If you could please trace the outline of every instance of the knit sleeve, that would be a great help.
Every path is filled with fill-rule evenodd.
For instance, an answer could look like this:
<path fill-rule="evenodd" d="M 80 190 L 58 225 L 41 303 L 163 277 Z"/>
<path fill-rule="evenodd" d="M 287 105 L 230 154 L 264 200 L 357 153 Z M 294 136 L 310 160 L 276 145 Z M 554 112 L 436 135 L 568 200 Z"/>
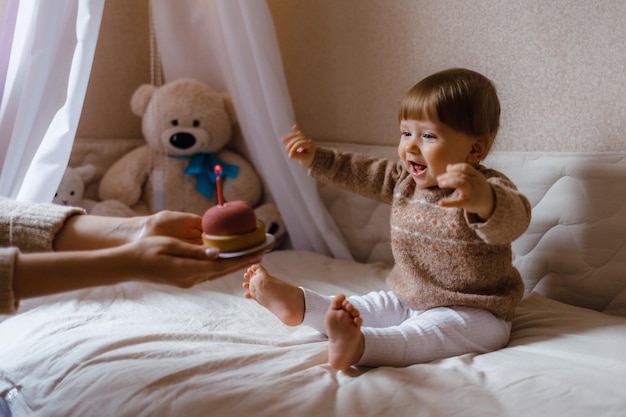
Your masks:
<path fill-rule="evenodd" d="M 16 313 L 18 303 L 13 292 L 13 279 L 15 260 L 18 252 L 17 248 L 0 248 L 0 315 Z"/>
<path fill-rule="evenodd" d="M 17 247 L 22 252 L 51 251 L 54 238 L 67 219 L 73 215 L 86 213 L 83 209 L 52 204 L 42 204 L 23 202 L 0 198 L 0 247 Z"/>
<path fill-rule="evenodd" d="M 529 201 L 515 186 L 508 178 L 496 171 L 488 170 L 487 174 L 488 180 L 494 192 L 495 206 L 492 214 L 486 222 L 479 222 L 471 215 L 466 213 L 466 219 L 469 224 L 486 243 L 493 244 L 508 244 L 512 242 L 523 234 L 529 226 L 531 218 L 531 206 Z"/>
<path fill-rule="evenodd" d="M 318 148 L 315 155 L 312 166 L 309 170 L 309 175 L 324 183 L 339 187 L 367 198 L 389 204 L 393 201 L 394 189 L 402 174 L 401 166 L 397 162 L 385 159 L 376 158 L 365 155 L 322 148 Z"/>

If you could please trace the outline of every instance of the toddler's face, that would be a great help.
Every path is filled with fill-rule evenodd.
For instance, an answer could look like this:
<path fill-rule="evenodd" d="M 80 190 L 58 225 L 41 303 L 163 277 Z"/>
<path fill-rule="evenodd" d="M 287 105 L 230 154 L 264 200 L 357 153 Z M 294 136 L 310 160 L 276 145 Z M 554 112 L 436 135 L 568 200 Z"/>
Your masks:
<path fill-rule="evenodd" d="M 446 172 L 447 165 L 464 162 L 475 163 L 471 155 L 473 146 L 476 139 L 464 133 L 455 130 L 438 121 L 426 120 L 402 120 L 400 124 L 401 138 L 398 147 L 398 154 L 406 169 L 412 176 L 419 188 L 438 186 L 437 177 Z"/>

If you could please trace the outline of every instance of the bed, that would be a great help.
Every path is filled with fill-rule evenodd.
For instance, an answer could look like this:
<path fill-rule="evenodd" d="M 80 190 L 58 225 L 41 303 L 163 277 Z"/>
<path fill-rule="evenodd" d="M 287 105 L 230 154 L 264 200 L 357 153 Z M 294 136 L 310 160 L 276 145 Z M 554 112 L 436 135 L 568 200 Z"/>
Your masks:
<path fill-rule="evenodd" d="M 286 327 L 264 308 L 243 297 L 241 272 L 186 290 L 137 282 L 23 301 L 19 315 L 2 317 L 0 325 L 0 394 L 11 404 L 17 416 L 133 416 L 417 416 L 626 416 L 626 153 L 575 154 L 495 152 L 487 163 L 507 173 L 528 196 L 533 206 L 533 219 L 528 232 L 514 243 L 515 261 L 526 284 L 526 295 L 516 310 L 510 342 L 505 348 L 488 354 L 468 354 L 404 368 L 354 368 L 344 373 L 333 370 L 327 363 L 327 340 L 308 327 Z M 349 244 L 355 260 L 341 260 L 306 251 L 276 250 L 265 256 L 264 264 L 273 274 L 323 292 L 353 294 L 383 288 L 390 261 L 387 224 L 388 208 L 332 188 L 319 187 L 319 192 Z M 351 149 L 394 157 L 395 147 L 346 146 Z"/>

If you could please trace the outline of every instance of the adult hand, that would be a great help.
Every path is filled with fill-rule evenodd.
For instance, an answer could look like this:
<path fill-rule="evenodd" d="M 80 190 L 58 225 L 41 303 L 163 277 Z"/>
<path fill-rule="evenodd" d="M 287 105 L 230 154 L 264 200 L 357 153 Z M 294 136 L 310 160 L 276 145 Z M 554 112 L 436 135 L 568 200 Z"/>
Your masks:
<path fill-rule="evenodd" d="M 114 247 L 146 238 L 156 236 L 166 236 L 182 240 L 186 242 L 201 245 L 202 241 L 201 217 L 195 214 L 170 211 L 162 211 L 149 215 L 124 218 L 92 215 L 75 215 L 66 220 L 64 224 L 55 237 L 53 247 L 55 251 L 90 250 Z"/>
<path fill-rule="evenodd" d="M 172 211 L 161 211 L 143 218 L 144 222 L 143 226 L 137 234 L 136 240 L 152 236 L 166 236 L 179 239 L 189 243 L 198 244 L 202 244 L 202 217 L 195 214 Z"/>
<path fill-rule="evenodd" d="M 185 288 L 191 287 L 201 282 L 218 278 L 229 273 L 246 267 L 260 260 L 265 252 L 265 249 L 243 257 L 224 259 L 219 259 L 217 250 L 186 242 L 173 238 L 152 235 L 112 250 L 120 253 L 118 264 L 120 269 L 119 273 L 128 275 L 128 279 L 138 279 L 155 282 L 165 283 Z M 125 264 L 128 270 L 124 272 Z"/>

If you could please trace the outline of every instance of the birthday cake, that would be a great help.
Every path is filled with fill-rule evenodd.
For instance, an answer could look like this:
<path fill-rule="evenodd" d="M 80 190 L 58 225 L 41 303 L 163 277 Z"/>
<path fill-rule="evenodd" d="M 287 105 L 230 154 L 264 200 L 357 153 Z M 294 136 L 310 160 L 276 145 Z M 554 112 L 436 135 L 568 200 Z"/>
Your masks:
<path fill-rule="evenodd" d="M 203 216 L 202 223 L 203 234 L 202 237 L 205 246 L 214 247 L 225 253 L 243 251 L 260 245 L 264 243 L 266 239 L 265 227 L 263 223 L 257 219 L 254 211 L 250 205 L 243 201 L 229 201 L 212 207 L 207 210 Z"/>

